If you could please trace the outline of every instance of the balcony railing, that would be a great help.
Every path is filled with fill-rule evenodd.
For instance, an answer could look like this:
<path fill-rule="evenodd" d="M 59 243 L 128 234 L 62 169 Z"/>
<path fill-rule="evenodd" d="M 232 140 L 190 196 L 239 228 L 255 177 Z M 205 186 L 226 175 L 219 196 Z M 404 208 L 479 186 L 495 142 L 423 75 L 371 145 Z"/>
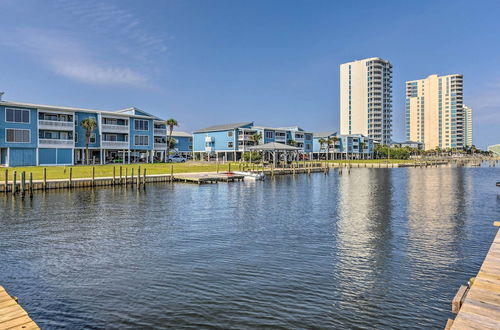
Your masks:
<path fill-rule="evenodd" d="M 106 124 L 102 124 L 101 126 L 102 132 L 122 133 L 129 133 L 129 126 L 127 125 L 118 125 Z"/>
<path fill-rule="evenodd" d="M 42 147 L 48 147 L 46 146 L 53 147 L 59 147 L 61 146 L 72 147 L 74 146 L 74 142 L 73 140 L 53 139 L 39 139 L 39 146 Z"/>
<path fill-rule="evenodd" d="M 101 143 L 101 147 L 107 149 L 128 149 L 129 147 L 129 142 L 127 141 L 102 141 Z"/>
<path fill-rule="evenodd" d="M 167 132 L 167 130 L 166 129 L 154 128 L 154 135 L 159 136 L 166 136 Z"/>
<path fill-rule="evenodd" d="M 167 148 L 167 143 L 159 143 L 155 142 L 154 145 L 154 149 L 162 149 L 162 150 Z"/>
<path fill-rule="evenodd" d="M 39 120 L 38 123 L 39 129 L 45 129 L 54 130 L 52 129 L 61 130 L 73 130 L 74 125 L 74 121 L 61 121 L 43 120 Z"/>

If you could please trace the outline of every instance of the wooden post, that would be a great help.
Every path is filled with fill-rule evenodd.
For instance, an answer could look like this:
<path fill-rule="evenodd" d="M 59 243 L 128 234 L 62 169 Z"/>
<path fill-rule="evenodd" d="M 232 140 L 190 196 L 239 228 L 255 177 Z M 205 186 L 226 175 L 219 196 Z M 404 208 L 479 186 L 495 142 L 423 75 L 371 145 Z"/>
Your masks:
<path fill-rule="evenodd" d="M 29 187 L 30 195 L 32 195 L 33 191 L 33 176 L 31 171 L 29 174 Z"/>
<path fill-rule="evenodd" d="M 219 173 L 219 163 L 217 160 L 216 165 L 216 173 Z"/>
<path fill-rule="evenodd" d="M 128 181 L 128 168 L 125 168 L 125 184 L 127 187 Z"/>
<path fill-rule="evenodd" d="M 7 188 L 9 187 L 8 184 L 8 169 L 6 169 L 5 172 L 5 192 L 7 193 L 9 189 Z"/>
<path fill-rule="evenodd" d="M 17 173 L 15 170 L 13 173 L 13 185 L 12 192 L 15 193 L 17 192 Z"/>
<path fill-rule="evenodd" d="M 69 188 L 72 188 L 72 169 L 70 166 L 69 177 Z"/>
<path fill-rule="evenodd" d="M 134 168 L 132 168 L 131 171 L 131 184 L 133 187 L 134 183 Z"/>
<path fill-rule="evenodd" d="M 114 165 L 113 167 L 113 185 L 115 185 L 116 171 L 116 169 Z"/>
<path fill-rule="evenodd" d="M 140 184 L 141 170 L 139 165 L 137 176 L 137 188 L 139 191 L 140 187 Z"/>
<path fill-rule="evenodd" d="M 92 167 L 92 183 L 91 183 L 93 187 L 95 184 L 95 167 Z"/>
<path fill-rule="evenodd" d="M 43 190 L 46 190 L 47 179 L 47 175 L 46 168 L 44 168 L 43 173 Z"/>
<path fill-rule="evenodd" d="M 143 172 L 143 188 L 145 191 L 146 187 L 146 177 L 147 179 L 146 171 L 147 169 L 145 168 Z"/>
<path fill-rule="evenodd" d="M 120 184 L 124 183 L 122 181 L 122 166 L 120 166 L 119 169 L 119 184 Z"/>
<path fill-rule="evenodd" d="M 170 167 L 170 182 L 173 182 L 174 178 L 173 175 L 174 171 L 173 166 L 172 164 Z"/>
<path fill-rule="evenodd" d="M 26 181 L 25 171 L 24 170 L 21 174 L 21 194 L 24 198 L 25 193 L 25 189 Z"/>

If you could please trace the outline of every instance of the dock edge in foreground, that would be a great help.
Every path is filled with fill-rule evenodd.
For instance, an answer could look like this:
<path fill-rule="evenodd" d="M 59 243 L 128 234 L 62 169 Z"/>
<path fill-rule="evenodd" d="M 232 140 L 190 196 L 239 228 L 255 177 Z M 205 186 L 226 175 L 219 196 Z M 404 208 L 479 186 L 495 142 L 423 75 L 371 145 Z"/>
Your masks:
<path fill-rule="evenodd" d="M 461 286 L 452 302 L 452 312 L 458 314 L 454 320 L 449 319 L 446 325 L 445 329 L 459 330 L 460 329 L 500 329 L 500 230 L 498 230 L 492 244 L 476 277 L 471 279 L 467 286 L 463 285 Z M 500 222 L 493 222 L 496 227 L 500 226 Z"/>
<path fill-rule="evenodd" d="M 36 323 L 30 318 L 28 314 L 18 303 L 15 299 L 8 294 L 2 286 L 0 286 L 0 330 L 9 329 L 22 329 L 27 330 L 36 329 L 40 329 Z"/>

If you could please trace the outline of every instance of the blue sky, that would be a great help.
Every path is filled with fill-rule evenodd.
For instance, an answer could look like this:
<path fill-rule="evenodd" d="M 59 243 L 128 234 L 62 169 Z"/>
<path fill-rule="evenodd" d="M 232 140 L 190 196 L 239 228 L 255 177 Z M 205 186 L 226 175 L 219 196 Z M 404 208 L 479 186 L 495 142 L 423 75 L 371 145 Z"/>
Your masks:
<path fill-rule="evenodd" d="M 164 117 L 174 117 L 179 121 L 181 130 L 189 131 L 214 124 L 254 120 L 258 124 L 274 126 L 298 125 L 309 131 L 337 130 L 339 125 L 339 64 L 352 60 L 376 56 L 389 60 L 393 64 L 394 139 L 404 139 L 404 82 L 434 74 L 464 74 L 464 103 L 474 108 L 474 143 L 481 147 L 500 142 L 500 26 L 498 1 L 273 1 L 222 1 L 208 0 L 186 1 L 114 1 L 78 0 L 66 1 L 0 0 L 0 48 L 0 90 L 6 92 L 4 99 L 29 102 L 110 110 L 133 106 Z"/>

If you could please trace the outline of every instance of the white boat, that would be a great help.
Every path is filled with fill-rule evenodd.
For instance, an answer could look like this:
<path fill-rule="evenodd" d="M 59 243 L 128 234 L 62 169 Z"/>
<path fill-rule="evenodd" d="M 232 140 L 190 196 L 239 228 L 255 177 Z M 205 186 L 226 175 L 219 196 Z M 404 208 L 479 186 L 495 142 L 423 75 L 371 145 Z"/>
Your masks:
<path fill-rule="evenodd" d="M 250 180 L 261 181 L 265 179 L 265 174 L 262 172 L 256 172 L 238 171 L 234 171 L 233 174 L 243 175 L 245 180 Z"/>

